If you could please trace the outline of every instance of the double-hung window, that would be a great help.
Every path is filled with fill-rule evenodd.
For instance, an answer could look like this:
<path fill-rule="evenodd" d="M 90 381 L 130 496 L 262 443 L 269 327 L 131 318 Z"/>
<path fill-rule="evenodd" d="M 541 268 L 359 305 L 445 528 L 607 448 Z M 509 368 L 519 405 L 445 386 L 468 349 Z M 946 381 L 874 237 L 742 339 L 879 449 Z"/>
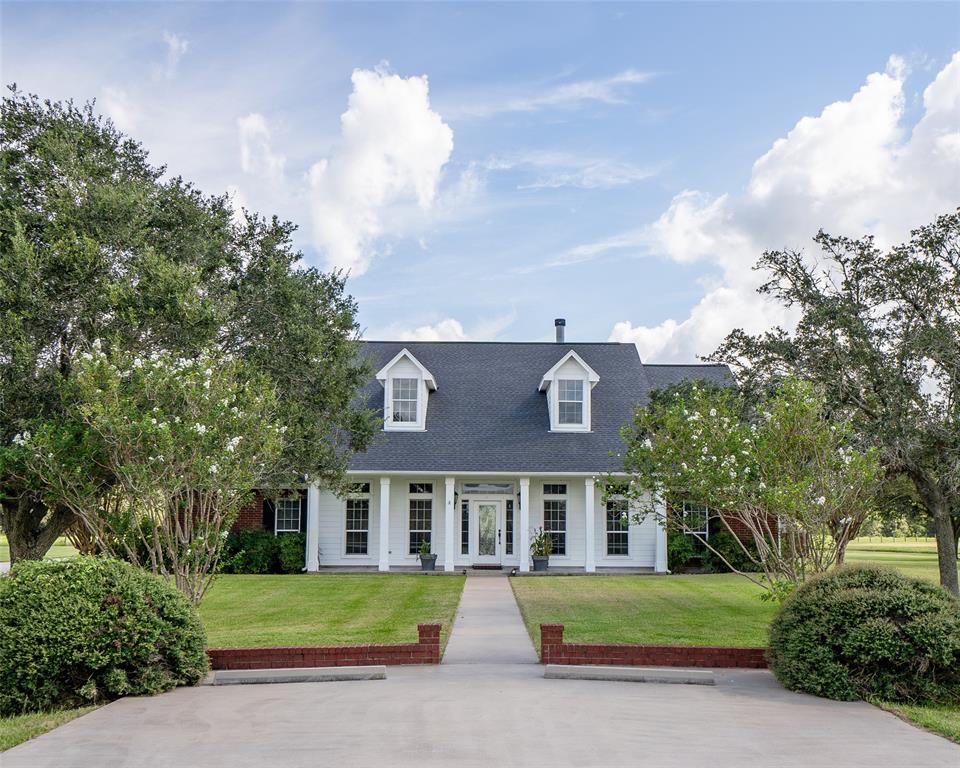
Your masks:
<path fill-rule="evenodd" d="M 417 555 L 423 542 L 430 544 L 432 540 L 432 518 L 433 488 L 432 483 L 409 483 L 409 524 L 408 528 L 409 544 L 408 554 Z"/>
<path fill-rule="evenodd" d="M 698 553 L 706 549 L 704 541 L 709 535 L 709 508 L 703 505 L 687 502 L 683 502 L 682 509 L 684 532 L 693 539 L 694 548 Z"/>
<path fill-rule="evenodd" d="M 584 408 L 584 382 L 580 379 L 557 379 L 558 423 L 562 425 L 582 425 L 584 420 L 583 416 Z"/>
<path fill-rule="evenodd" d="M 419 378 L 393 378 L 392 383 L 392 422 L 397 423 L 405 423 L 416 424 L 418 420 L 418 406 Z"/>
<path fill-rule="evenodd" d="M 544 484 L 543 519 L 543 530 L 551 536 L 551 553 L 558 556 L 566 556 L 566 548 L 567 488 L 566 484 L 552 484 Z"/>
<path fill-rule="evenodd" d="M 370 483 L 364 483 L 353 486 L 345 504 L 345 555 L 367 555 L 369 551 L 370 503 Z"/>
<path fill-rule="evenodd" d="M 627 556 L 629 552 L 629 507 L 627 499 L 622 497 L 609 497 L 606 502 L 606 556 Z"/>
<path fill-rule="evenodd" d="M 285 497 L 277 500 L 275 504 L 275 533 L 293 533 L 300 532 L 301 510 L 301 502 L 299 497 Z"/>

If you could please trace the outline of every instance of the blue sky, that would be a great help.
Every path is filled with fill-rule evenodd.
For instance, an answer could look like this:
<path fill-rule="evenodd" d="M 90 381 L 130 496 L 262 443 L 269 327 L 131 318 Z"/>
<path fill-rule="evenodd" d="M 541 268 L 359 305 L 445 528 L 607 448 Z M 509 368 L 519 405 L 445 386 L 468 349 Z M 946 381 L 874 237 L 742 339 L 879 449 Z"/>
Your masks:
<path fill-rule="evenodd" d="M 960 199 L 960 4 L 902 4 L 492 4 L 148 3 L 3 3 L 2 80 L 51 98 L 97 99 L 101 110 L 147 146 L 154 159 L 213 193 L 229 190 L 238 204 L 299 223 L 298 243 L 308 263 L 351 268 L 350 289 L 359 300 L 361 322 L 369 338 L 550 339 L 554 316 L 567 317 L 569 339 L 634 341 L 647 361 L 689 360 L 710 350 L 735 325 L 757 330 L 792 318 L 757 299 L 751 265 L 764 248 L 807 245 L 818 227 L 895 242 Z"/>

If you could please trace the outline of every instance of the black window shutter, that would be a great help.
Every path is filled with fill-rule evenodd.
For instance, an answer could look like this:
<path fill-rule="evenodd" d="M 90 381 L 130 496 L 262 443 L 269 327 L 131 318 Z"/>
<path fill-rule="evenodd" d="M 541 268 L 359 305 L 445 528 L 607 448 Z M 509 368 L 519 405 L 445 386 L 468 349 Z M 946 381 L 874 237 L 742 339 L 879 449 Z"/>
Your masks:
<path fill-rule="evenodd" d="M 265 499 L 263 503 L 262 521 L 263 529 L 271 533 L 275 532 L 275 506 L 273 501 Z"/>
<path fill-rule="evenodd" d="M 300 532 L 306 532 L 307 522 L 307 510 L 308 500 L 307 491 L 302 491 L 300 499 Z"/>

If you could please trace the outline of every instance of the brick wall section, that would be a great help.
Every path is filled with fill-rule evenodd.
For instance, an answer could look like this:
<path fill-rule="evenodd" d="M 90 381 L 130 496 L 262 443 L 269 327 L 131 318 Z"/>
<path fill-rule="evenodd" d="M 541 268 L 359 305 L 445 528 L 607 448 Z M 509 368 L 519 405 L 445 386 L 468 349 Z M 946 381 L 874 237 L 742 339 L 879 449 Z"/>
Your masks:
<path fill-rule="evenodd" d="M 766 668 L 765 648 L 609 644 L 573 644 L 563 642 L 564 624 L 541 624 L 541 661 L 545 664 L 674 667 L 751 668 Z"/>
<path fill-rule="evenodd" d="M 260 530 L 263 526 L 263 495 L 258 491 L 256 491 L 252 501 L 240 511 L 232 527 L 233 531 L 248 529 Z"/>
<path fill-rule="evenodd" d="M 219 670 L 381 665 L 439 664 L 441 659 L 440 642 L 441 624 L 418 624 L 419 639 L 418 643 L 398 644 L 371 644 L 340 646 L 275 647 L 255 648 L 224 648 L 207 650 L 212 669 Z"/>

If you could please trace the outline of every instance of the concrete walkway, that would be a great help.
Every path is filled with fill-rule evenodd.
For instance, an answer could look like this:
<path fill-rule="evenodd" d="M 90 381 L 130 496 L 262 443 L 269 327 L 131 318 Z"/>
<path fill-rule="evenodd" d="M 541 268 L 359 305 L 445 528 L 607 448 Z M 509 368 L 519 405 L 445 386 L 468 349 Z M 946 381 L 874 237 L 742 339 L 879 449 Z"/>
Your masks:
<path fill-rule="evenodd" d="M 536 664 L 539 660 L 525 627 L 507 577 L 500 573 L 480 573 L 468 575 L 451 634 L 443 659 L 442 664 Z"/>

